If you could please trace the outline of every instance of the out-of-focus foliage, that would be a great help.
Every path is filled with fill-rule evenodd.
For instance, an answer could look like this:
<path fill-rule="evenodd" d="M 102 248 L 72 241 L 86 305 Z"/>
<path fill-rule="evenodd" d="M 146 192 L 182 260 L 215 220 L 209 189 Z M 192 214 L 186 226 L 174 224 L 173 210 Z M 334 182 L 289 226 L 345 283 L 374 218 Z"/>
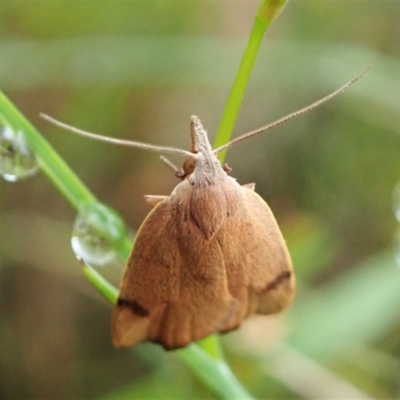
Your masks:
<path fill-rule="evenodd" d="M 400 177 L 400 97 L 399 2 L 391 1 L 316 2 L 292 0 L 269 30 L 248 89 L 236 129 L 237 134 L 256 128 L 326 95 L 375 62 L 374 70 L 347 92 L 317 110 L 270 133 L 231 148 L 227 159 L 239 183 L 254 182 L 277 216 L 293 257 L 300 288 L 293 308 L 279 317 L 253 317 L 238 331 L 223 338 L 228 360 L 242 382 L 258 398 L 394 398 L 400 395 L 400 271 L 395 262 L 393 243 L 397 227 L 392 208 L 392 191 Z M 247 1 L 44 1 L 2 2 L 0 17 L 0 87 L 31 120 L 101 200 L 118 210 L 133 229 L 137 229 L 148 211 L 143 194 L 168 194 L 177 182 L 156 156 L 139 150 L 113 147 L 79 138 L 46 124 L 37 117 L 41 111 L 80 127 L 105 134 L 185 148 L 189 145 L 188 119 L 191 114 L 199 115 L 211 135 L 215 132 L 259 3 Z M 173 354 L 165 354 L 158 346 L 143 344 L 130 351 L 115 351 L 109 340 L 109 309 L 83 277 L 68 244 L 75 214 L 42 175 L 12 184 L 0 181 L 0 398 L 39 399 L 212 398 Z M 121 270 L 111 265 L 104 273 L 117 284 Z"/>

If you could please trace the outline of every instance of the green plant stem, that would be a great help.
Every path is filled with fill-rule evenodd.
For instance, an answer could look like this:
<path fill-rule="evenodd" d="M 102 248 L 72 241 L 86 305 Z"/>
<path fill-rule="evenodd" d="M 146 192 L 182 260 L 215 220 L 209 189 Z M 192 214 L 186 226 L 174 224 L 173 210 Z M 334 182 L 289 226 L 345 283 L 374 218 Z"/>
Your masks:
<path fill-rule="evenodd" d="M 113 305 L 117 305 L 118 293 L 118 289 L 116 288 L 109 282 L 100 274 L 93 268 L 86 264 L 82 261 L 83 266 L 82 271 L 85 276 L 88 280 L 100 293 L 107 301 Z"/>
<path fill-rule="evenodd" d="M 233 85 L 223 114 L 213 147 L 217 148 L 230 141 L 231 136 L 237 119 L 238 114 L 249 80 L 265 32 L 286 4 L 287 0 L 263 0 L 257 12 L 251 34 L 240 65 Z M 226 155 L 226 150 L 219 154 L 218 158 L 223 162 Z"/>
<path fill-rule="evenodd" d="M 19 111 L 1 91 L 0 94 L 0 121 L 11 128 L 16 131 L 22 131 L 27 142 L 34 154 L 39 166 L 43 172 L 53 184 L 77 211 L 81 204 L 99 203 L 96 198 L 70 168 L 52 147 L 36 129 Z M 133 244 L 127 236 L 118 249 L 118 255 L 121 261 L 125 262 Z"/>
<path fill-rule="evenodd" d="M 63 160 L 54 150 L 51 146 L 38 132 L 33 126 L 14 106 L 4 94 L 0 92 L 0 120 L 5 124 L 9 126 L 16 131 L 22 131 L 41 169 L 54 185 L 76 210 L 83 201 L 88 203 L 97 201 L 95 197 L 86 187 Z"/>
<path fill-rule="evenodd" d="M 195 344 L 191 344 L 184 349 L 177 352 L 178 357 L 183 360 L 186 364 L 215 394 L 224 399 L 235 400 L 250 400 L 254 399 L 244 388 L 229 368 L 225 361 L 216 361 Z M 225 382 L 229 382 L 228 386 Z"/>
<path fill-rule="evenodd" d="M 208 354 L 215 359 L 220 361 L 224 359 L 224 357 L 223 352 L 221 347 L 221 343 L 219 339 L 219 336 L 215 335 L 211 335 L 197 342 L 198 345 Z"/>

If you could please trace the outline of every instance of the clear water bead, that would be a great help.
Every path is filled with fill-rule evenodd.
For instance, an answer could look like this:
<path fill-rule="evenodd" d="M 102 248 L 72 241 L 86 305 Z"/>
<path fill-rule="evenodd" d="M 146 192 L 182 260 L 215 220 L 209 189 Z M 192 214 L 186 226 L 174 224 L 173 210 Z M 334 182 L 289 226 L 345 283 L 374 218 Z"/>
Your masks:
<path fill-rule="evenodd" d="M 400 221 L 400 181 L 395 187 L 393 191 L 393 210 L 396 218 L 399 223 Z"/>
<path fill-rule="evenodd" d="M 400 229 L 399 227 L 395 233 L 393 240 L 393 248 L 395 260 L 398 266 L 400 267 Z"/>
<path fill-rule="evenodd" d="M 0 127 L 0 174 L 6 181 L 13 182 L 31 176 L 37 172 L 38 166 L 35 158 L 33 154 L 30 150 L 27 144 L 22 131 L 15 131 L 8 127 Z"/>
<path fill-rule="evenodd" d="M 71 241 L 72 248 L 76 255 L 81 258 L 90 265 L 99 267 L 104 266 L 112 262 L 116 259 L 117 255 L 114 249 L 125 233 L 125 227 L 117 214 L 107 207 L 99 203 L 81 205 L 77 217 L 74 223 Z"/>

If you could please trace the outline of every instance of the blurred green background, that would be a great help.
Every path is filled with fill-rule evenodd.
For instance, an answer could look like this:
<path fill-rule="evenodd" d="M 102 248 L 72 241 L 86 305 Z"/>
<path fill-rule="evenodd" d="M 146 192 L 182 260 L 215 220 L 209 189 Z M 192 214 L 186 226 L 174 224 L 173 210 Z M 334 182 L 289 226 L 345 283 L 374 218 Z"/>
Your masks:
<path fill-rule="evenodd" d="M 375 69 L 348 91 L 318 109 L 267 134 L 240 144 L 229 150 L 227 161 L 239 183 L 255 182 L 258 193 L 269 203 L 279 222 L 293 257 L 299 287 L 294 307 L 280 316 L 250 318 L 239 331 L 222 337 L 228 361 L 243 384 L 258 398 L 400 398 L 400 270 L 396 263 L 397 229 L 392 196 L 400 174 L 400 2 L 385 0 L 320 1 L 292 0 L 268 31 L 244 100 L 234 134 L 245 133 L 306 105 L 331 92 L 375 62 Z M 189 115 L 199 115 L 211 138 L 216 131 L 259 4 L 255 1 L 106 1 L 102 0 L 4 1 L 0 1 L 0 88 L 35 125 L 101 201 L 115 207 L 133 230 L 138 228 L 149 210 L 142 197 L 146 194 L 169 194 L 178 181 L 159 161 L 156 154 L 89 141 L 49 125 L 37 116 L 41 111 L 83 129 L 110 135 L 189 149 Z M 13 184 L 0 180 L 0 399 L 214 399 L 173 354 L 163 352 L 157 345 L 143 344 L 130 351 L 113 349 L 109 336 L 110 308 L 84 278 L 69 245 L 75 213 L 41 173 Z M 122 270 L 113 264 L 103 271 L 116 284 Z"/>

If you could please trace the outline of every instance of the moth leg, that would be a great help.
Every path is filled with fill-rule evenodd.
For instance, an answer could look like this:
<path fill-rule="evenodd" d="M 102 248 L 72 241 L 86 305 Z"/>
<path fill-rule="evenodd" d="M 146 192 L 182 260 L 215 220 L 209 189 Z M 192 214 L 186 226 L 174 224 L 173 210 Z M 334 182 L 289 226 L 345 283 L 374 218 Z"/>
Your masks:
<path fill-rule="evenodd" d="M 169 168 L 173 171 L 175 176 L 182 180 L 183 179 L 185 175 L 183 169 L 181 168 L 182 169 L 177 168 L 174 164 L 165 157 L 164 156 L 160 156 L 160 160 Z"/>
<path fill-rule="evenodd" d="M 255 183 L 250 183 L 242 185 L 242 187 L 244 187 L 253 191 L 255 190 Z"/>
<path fill-rule="evenodd" d="M 225 163 L 223 166 L 223 170 L 229 175 L 231 172 L 232 170 L 233 169 L 229 167 L 228 164 Z"/>
<path fill-rule="evenodd" d="M 144 197 L 146 203 L 154 207 L 155 206 L 161 202 L 169 197 L 170 196 L 154 195 L 145 195 Z"/>
<path fill-rule="evenodd" d="M 165 157 L 164 156 L 160 156 L 160 160 L 169 168 L 176 174 L 179 170 L 174 164 Z"/>

